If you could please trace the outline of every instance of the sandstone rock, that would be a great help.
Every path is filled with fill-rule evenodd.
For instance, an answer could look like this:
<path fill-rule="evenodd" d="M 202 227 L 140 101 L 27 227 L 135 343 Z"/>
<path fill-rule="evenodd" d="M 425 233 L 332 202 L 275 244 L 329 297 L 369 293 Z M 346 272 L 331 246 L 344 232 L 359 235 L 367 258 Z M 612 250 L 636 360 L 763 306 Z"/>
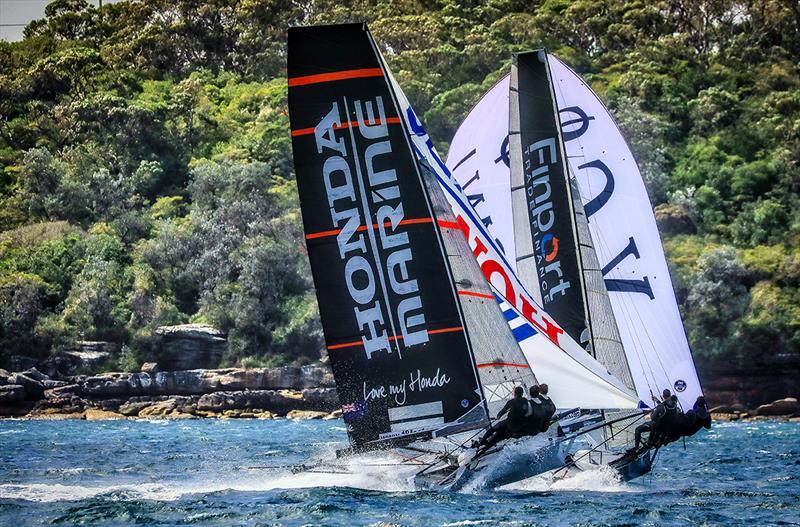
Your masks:
<path fill-rule="evenodd" d="M 800 406 L 797 399 L 792 397 L 774 401 L 768 404 L 762 405 L 755 409 L 754 415 L 761 416 L 784 416 L 791 415 L 800 411 Z"/>
<path fill-rule="evenodd" d="M 258 419 L 273 419 L 277 416 L 271 412 L 266 410 L 261 410 L 257 412 L 255 417 Z"/>
<path fill-rule="evenodd" d="M 734 421 L 739 420 L 739 414 L 729 413 L 711 413 L 712 420 L 719 421 Z"/>
<path fill-rule="evenodd" d="M 313 411 L 301 410 L 292 410 L 287 413 L 286 417 L 290 419 L 300 420 L 313 419 L 321 419 L 325 418 L 329 414 L 326 412 Z"/>
<path fill-rule="evenodd" d="M 53 388 L 45 390 L 44 396 L 48 399 L 54 399 L 60 397 L 73 395 L 82 393 L 82 388 L 77 384 L 66 384 L 66 385 Z"/>
<path fill-rule="evenodd" d="M 158 372 L 158 364 L 154 362 L 146 362 L 141 365 L 140 371 L 143 373 L 153 374 Z"/>
<path fill-rule="evenodd" d="M 44 389 L 42 383 L 22 373 L 16 373 L 9 377 L 9 383 L 23 386 L 28 397 L 35 400 L 43 397 Z"/>
<path fill-rule="evenodd" d="M 40 413 L 30 414 L 27 416 L 29 419 L 42 420 L 82 420 L 86 418 L 84 412 L 67 413 L 63 413 L 55 411 L 53 411 L 46 413 Z"/>
<path fill-rule="evenodd" d="M 176 410 L 173 410 L 167 417 L 170 419 L 196 419 L 199 418 L 195 415 L 188 413 L 181 412 Z"/>
<path fill-rule="evenodd" d="M 326 420 L 332 420 L 341 418 L 343 413 L 341 409 L 337 409 L 330 413 L 323 418 Z"/>
<path fill-rule="evenodd" d="M 141 409 L 138 413 L 138 417 L 163 417 L 171 413 L 175 408 L 175 402 L 171 400 L 159 402 L 147 406 Z"/>
<path fill-rule="evenodd" d="M 0 404 L 7 404 L 25 400 L 27 396 L 26 390 L 23 386 L 15 384 L 0 385 Z"/>
<path fill-rule="evenodd" d="M 709 410 L 710 413 L 724 413 L 729 414 L 741 412 L 746 411 L 745 405 L 737 404 L 732 405 L 722 405 L 714 407 Z"/>
<path fill-rule="evenodd" d="M 174 326 L 163 326 L 156 329 L 156 335 L 161 336 L 160 353 L 165 367 L 170 370 L 186 370 L 199 367 L 204 368 L 214 368 L 218 366 L 224 352 L 227 348 L 227 342 L 224 333 L 213 327 L 199 324 L 185 324 Z"/>
<path fill-rule="evenodd" d="M 85 420 L 98 420 L 121 419 L 126 419 L 126 416 L 118 413 L 94 408 L 87 408 L 84 412 Z"/>
<path fill-rule="evenodd" d="M 119 408 L 119 413 L 125 416 L 131 417 L 138 416 L 140 411 L 146 407 L 151 406 L 151 402 L 131 402 L 123 404 Z"/>

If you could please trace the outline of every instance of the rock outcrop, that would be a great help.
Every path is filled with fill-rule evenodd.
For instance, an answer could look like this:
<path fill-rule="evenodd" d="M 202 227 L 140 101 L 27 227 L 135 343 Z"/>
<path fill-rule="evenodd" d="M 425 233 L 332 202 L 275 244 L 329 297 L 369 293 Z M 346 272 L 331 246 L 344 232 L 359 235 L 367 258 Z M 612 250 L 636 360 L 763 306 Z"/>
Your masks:
<path fill-rule="evenodd" d="M 163 326 L 156 329 L 156 335 L 160 337 L 159 353 L 162 365 L 168 370 L 188 370 L 194 368 L 217 368 L 227 347 L 227 341 L 224 333 L 210 326 L 199 324 L 186 324 L 173 326 Z"/>
<path fill-rule="evenodd" d="M 315 418 L 328 415 L 337 409 L 338 401 L 330 370 L 321 366 L 268 368 L 247 370 L 243 369 L 162 371 L 152 364 L 146 372 L 72 376 L 63 380 L 53 380 L 39 370 L 32 369 L 17 373 L 0 370 L 0 416 L 27 416 L 50 419 L 59 414 L 88 419 L 119 418 L 193 418 L 197 417 L 252 418 L 271 418 L 299 411 L 293 418 Z"/>

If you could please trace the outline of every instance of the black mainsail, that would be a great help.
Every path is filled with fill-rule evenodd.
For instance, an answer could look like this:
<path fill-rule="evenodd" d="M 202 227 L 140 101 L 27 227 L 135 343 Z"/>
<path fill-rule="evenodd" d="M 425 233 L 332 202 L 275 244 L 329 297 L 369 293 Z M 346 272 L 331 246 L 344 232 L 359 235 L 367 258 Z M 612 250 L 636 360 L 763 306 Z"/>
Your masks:
<path fill-rule="evenodd" d="M 307 244 L 328 351 L 351 443 L 356 447 L 423 434 L 462 422 L 460 429 L 484 427 L 488 421 L 470 341 L 439 228 L 440 221 L 430 201 L 381 58 L 364 23 L 290 29 L 288 66 L 289 102 L 294 158 Z"/>
<path fill-rule="evenodd" d="M 510 90 L 509 152 L 511 175 L 511 189 L 518 274 L 528 287 L 538 286 L 543 307 L 575 341 L 590 345 L 591 339 L 588 306 L 583 279 L 571 191 L 568 179 L 566 160 L 552 85 L 544 50 L 513 54 Z"/>

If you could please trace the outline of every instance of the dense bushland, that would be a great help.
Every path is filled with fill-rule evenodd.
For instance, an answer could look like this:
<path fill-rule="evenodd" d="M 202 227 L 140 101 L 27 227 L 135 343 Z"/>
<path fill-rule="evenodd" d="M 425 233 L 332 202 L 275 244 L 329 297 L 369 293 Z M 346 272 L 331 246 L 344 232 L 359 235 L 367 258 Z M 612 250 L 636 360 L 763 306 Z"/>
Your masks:
<path fill-rule="evenodd" d="M 289 25 L 368 20 L 395 74 L 442 150 L 473 102 L 508 69 L 509 52 L 545 46 L 569 62 L 590 81 L 616 115 L 638 157 L 656 208 L 694 355 L 707 372 L 723 366 L 799 364 L 800 350 L 800 6 L 793 0 L 668 0 L 418 1 L 156 0 L 107 4 L 99 11 L 82 0 L 56 0 L 47 7 L 47 17 L 28 26 L 23 41 L 0 45 L 0 354 L 43 357 L 79 339 L 109 340 L 120 344 L 119 367 L 133 367 L 148 357 L 153 327 L 196 320 L 214 324 L 230 334 L 229 364 L 268 364 L 315 360 L 323 344 L 303 242 L 291 157 L 285 81 L 286 29 Z"/>

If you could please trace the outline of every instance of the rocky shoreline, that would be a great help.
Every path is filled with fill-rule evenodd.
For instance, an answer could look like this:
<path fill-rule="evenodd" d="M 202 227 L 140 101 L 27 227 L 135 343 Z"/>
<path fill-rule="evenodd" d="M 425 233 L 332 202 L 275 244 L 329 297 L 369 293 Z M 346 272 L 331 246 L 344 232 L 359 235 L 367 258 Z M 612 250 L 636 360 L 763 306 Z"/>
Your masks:
<path fill-rule="evenodd" d="M 78 375 L 53 378 L 34 368 L 16 374 L 0 369 L 0 418 L 47 419 L 107 419 L 150 418 L 187 419 L 196 418 L 249 418 L 268 419 L 283 417 L 298 419 L 339 417 L 341 413 L 332 376 L 328 368 L 317 366 L 250 369 L 188 370 L 160 372 L 151 364 L 138 373 L 110 373 L 94 375 Z"/>
<path fill-rule="evenodd" d="M 0 369 L 0 418 L 45 419 L 148 419 L 239 418 L 270 419 L 283 417 L 295 419 L 330 419 L 342 416 L 334 382 L 330 369 L 320 365 L 314 366 L 244 369 L 205 369 L 158 371 L 157 364 L 144 364 L 140 373 L 108 373 L 93 375 L 47 375 L 35 367 L 15 373 Z M 800 422 L 800 405 L 796 398 L 790 397 L 749 409 L 742 405 L 717 406 L 711 409 L 713 419 L 720 421 L 778 419 Z"/>

